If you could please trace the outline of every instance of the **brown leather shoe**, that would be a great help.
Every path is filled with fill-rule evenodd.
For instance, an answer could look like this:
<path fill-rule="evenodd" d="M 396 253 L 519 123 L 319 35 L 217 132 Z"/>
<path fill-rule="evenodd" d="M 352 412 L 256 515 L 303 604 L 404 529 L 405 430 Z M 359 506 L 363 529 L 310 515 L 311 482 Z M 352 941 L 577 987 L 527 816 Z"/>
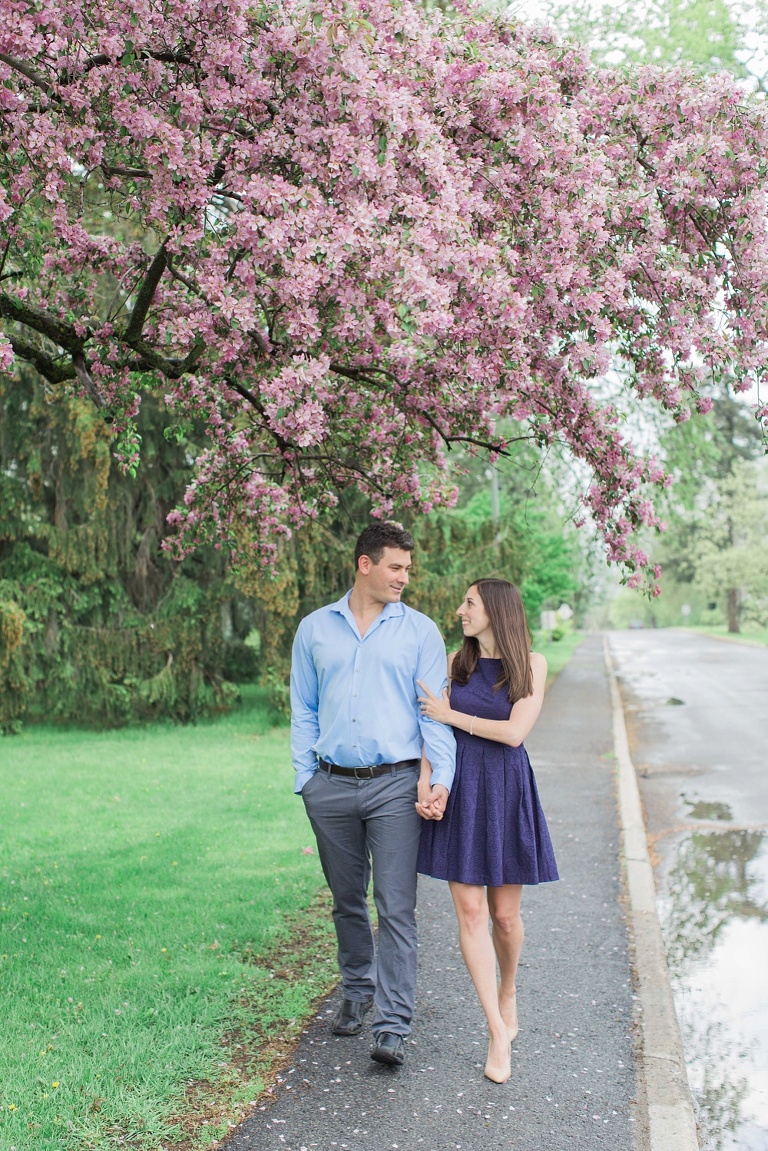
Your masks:
<path fill-rule="evenodd" d="M 362 1028 L 365 1016 L 373 1004 L 373 998 L 357 1001 L 344 999 L 333 1021 L 332 1032 L 337 1035 L 350 1036 L 357 1034 Z"/>

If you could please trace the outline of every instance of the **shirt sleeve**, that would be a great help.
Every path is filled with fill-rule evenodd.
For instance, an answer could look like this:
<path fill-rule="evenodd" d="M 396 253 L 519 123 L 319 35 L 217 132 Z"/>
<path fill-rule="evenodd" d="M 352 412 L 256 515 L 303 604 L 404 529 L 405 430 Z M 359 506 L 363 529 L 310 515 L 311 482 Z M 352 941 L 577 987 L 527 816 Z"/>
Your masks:
<path fill-rule="evenodd" d="M 450 792 L 455 772 L 456 750 L 455 737 L 450 726 L 436 722 L 420 715 L 419 722 L 425 753 L 432 767 L 431 785 L 442 784 Z M 415 678 L 425 683 L 434 694 L 439 696 L 448 685 L 446 651 L 444 642 L 436 625 L 431 622 L 420 651 L 419 664 Z M 422 691 L 416 686 L 417 695 Z"/>
<path fill-rule="evenodd" d="M 315 749 L 319 736 L 319 723 L 318 716 L 319 698 L 317 673 L 308 643 L 306 624 L 300 624 L 293 642 L 290 683 L 291 705 L 291 749 L 293 765 L 296 773 L 294 791 L 299 794 L 308 780 L 317 770 L 317 755 Z"/>

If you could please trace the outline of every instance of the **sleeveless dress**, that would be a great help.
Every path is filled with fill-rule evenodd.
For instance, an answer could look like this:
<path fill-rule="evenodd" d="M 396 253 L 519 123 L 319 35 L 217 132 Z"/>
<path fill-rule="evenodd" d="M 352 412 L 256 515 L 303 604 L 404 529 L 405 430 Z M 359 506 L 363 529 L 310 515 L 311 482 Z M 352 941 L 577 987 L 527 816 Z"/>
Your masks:
<path fill-rule="evenodd" d="M 436 878 L 476 885 L 535 884 L 559 879 L 554 852 L 530 762 L 524 747 L 511 747 L 454 729 L 457 745 L 456 775 L 442 821 L 423 821 L 417 871 Z M 451 708 L 480 718 L 503 720 L 509 718 L 510 706 L 505 687 L 494 691 L 502 662 L 497 659 L 481 658 L 466 686 L 454 682 L 451 689 Z"/>

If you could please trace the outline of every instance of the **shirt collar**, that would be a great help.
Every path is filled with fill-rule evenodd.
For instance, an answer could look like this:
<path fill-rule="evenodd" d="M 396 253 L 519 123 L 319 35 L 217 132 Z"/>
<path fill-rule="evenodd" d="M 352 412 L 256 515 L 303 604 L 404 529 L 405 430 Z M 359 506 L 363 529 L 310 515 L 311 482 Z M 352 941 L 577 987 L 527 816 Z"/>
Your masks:
<path fill-rule="evenodd" d="M 332 611 L 337 612 L 345 617 L 352 627 L 357 631 L 357 625 L 353 614 L 349 606 L 349 599 L 352 588 L 341 599 L 330 605 Z M 396 616 L 401 616 L 405 614 L 406 606 L 401 600 L 397 602 L 387 603 L 375 621 L 375 626 L 378 626 L 381 621 Z"/>

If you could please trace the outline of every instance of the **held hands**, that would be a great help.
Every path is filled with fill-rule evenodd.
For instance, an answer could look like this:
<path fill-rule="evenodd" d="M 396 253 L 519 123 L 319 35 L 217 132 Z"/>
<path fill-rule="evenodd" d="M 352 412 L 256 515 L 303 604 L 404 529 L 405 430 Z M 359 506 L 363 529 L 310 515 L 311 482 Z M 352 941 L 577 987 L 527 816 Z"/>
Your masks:
<path fill-rule="evenodd" d="M 418 800 L 415 806 L 418 814 L 423 818 L 429 820 L 442 820 L 448 797 L 448 790 L 442 785 L 438 784 L 433 787 L 425 781 L 420 780 L 418 790 Z"/>
<path fill-rule="evenodd" d="M 425 694 L 418 697 L 422 715 L 432 720 L 445 724 L 450 724 L 451 711 L 448 690 L 444 689 L 441 697 L 436 697 L 420 679 L 417 683 Z"/>

